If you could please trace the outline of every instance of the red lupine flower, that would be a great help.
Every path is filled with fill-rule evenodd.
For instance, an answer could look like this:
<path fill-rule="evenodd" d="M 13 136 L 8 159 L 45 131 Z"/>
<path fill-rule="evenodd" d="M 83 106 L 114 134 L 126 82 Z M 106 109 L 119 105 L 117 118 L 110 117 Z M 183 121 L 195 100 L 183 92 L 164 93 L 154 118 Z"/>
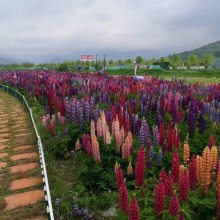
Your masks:
<path fill-rule="evenodd" d="M 163 183 L 161 183 L 159 182 L 156 187 L 154 194 L 154 211 L 157 215 L 158 214 L 162 211 L 164 210 L 164 205 L 165 193 Z"/>
<path fill-rule="evenodd" d="M 51 136 L 52 136 L 56 135 L 54 133 L 54 126 L 52 122 L 50 125 L 50 132 Z"/>
<path fill-rule="evenodd" d="M 139 206 L 135 197 L 133 197 L 130 204 L 129 211 L 129 220 L 138 220 L 140 219 L 139 214 Z"/>
<path fill-rule="evenodd" d="M 162 123 L 164 122 L 160 123 L 159 130 L 159 144 L 162 146 L 164 142 L 164 123 Z"/>
<path fill-rule="evenodd" d="M 170 200 L 169 207 L 169 214 L 174 217 L 176 217 L 178 215 L 179 209 L 179 202 L 177 197 L 175 193 L 171 198 Z"/>
<path fill-rule="evenodd" d="M 129 132 L 130 130 L 130 124 L 129 117 L 128 113 L 125 117 L 124 128 L 126 132 Z"/>
<path fill-rule="evenodd" d="M 87 142 L 86 151 L 87 149 L 87 154 L 88 156 L 92 156 L 92 148 L 90 140 Z"/>
<path fill-rule="evenodd" d="M 177 135 L 177 131 L 174 127 L 172 137 L 172 148 L 174 146 L 175 148 L 176 144 L 176 140 L 178 133 Z"/>
<path fill-rule="evenodd" d="M 213 135 L 210 135 L 209 140 L 209 147 L 210 149 L 213 145 L 214 147 L 214 139 Z"/>
<path fill-rule="evenodd" d="M 143 147 L 141 147 L 138 152 L 136 165 L 135 169 L 135 173 L 136 185 L 138 187 L 142 186 L 144 183 L 145 174 L 146 164 L 146 156 L 145 151 Z"/>
<path fill-rule="evenodd" d="M 196 157 L 193 155 L 189 164 L 189 181 L 190 187 L 192 190 L 195 186 L 195 184 L 197 180 L 197 166 Z"/>
<path fill-rule="evenodd" d="M 174 182 L 178 182 L 179 180 L 179 157 L 178 152 L 173 152 L 172 157 L 172 167 L 171 174 Z"/>
<path fill-rule="evenodd" d="M 220 188 L 217 193 L 217 211 L 216 220 L 220 220 Z"/>
<path fill-rule="evenodd" d="M 187 171 L 185 171 L 181 177 L 180 179 L 179 190 L 180 199 L 186 202 L 188 201 L 188 197 L 189 185 L 189 177 Z"/>
<path fill-rule="evenodd" d="M 83 134 L 82 139 L 82 145 L 84 149 L 87 149 L 87 145 L 90 140 L 90 136 L 87 134 Z"/>
<path fill-rule="evenodd" d="M 164 168 L 163 168 L 159 174 L 159 180 L 163 183 L 164 183 L 166 176 L 167 176 L 165 171 Z"/>
<path fill-rule="evenodd" d="M 170 124 L 169 122 L 167 134 L 168 149 L 170 152 L 172 150 L 173 140 L 173 130 L 171 122 Z"/>
<path fill-rule="evenodd" d="M 216 180 L 216 189 L 217 191 L 220 190 L 220 160 L 219 160 L 217 165 L 217 169 Z"/>
<path fill-rule="evenodd" d="M 120 166 L 118 166 L 116 170 L 116 185 L 118 190 L 119 190 L 123 182 L 123 178 L 124 179 L 122 170 Z"/>
<path fill-rule="evenodd" d="M 180 148 L 181 143 L 180 142 L 180 138 L 178 134 L 176 136 L 175 143 L 175 147 L 176 149 Z"/>
<path fill-rule="evenodd" d="M 171 176 L 172 175 L 167 175 L 169 176 L 166 176 L 164 183 L 164 185 L 165 195 L 171 197 L 173 194 L 174 188 L 173 184 L 174 186 L 173 180 Z"/>
<path fill-rule="evenodd" d="M 178 220 L 184 220 L 184 214 L 185 213 L 181 212 L 179 214 Z"/>
<path fill-rule="evenodd" d="M 126 185 L 126 181 L 124 180 L 119 190 L 119 204 L 122 211 L 127 212 L 128 210 L 128 191 Z"/>
<path fill-rule="evenodd" d="M 121 127 L 121 126 L 123 122 L 123 107 L 121 107 L 119 112 L 118 119 L 120 127 Z"/>

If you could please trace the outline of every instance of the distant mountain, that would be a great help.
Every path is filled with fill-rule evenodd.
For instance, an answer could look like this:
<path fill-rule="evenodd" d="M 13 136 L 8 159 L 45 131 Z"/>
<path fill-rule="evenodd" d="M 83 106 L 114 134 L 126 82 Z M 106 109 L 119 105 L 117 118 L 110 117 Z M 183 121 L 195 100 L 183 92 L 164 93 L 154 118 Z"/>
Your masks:
<path fill-rule="evenodd" d="M 195 54 L 201 57 L 202 56 L 206 53 L 208 53 L 212 54 L 216 57 L 220 57 L 220 39 L 219 41 L 212 43 L 209 44 L 192 50 L 183 52 L 178 54 L 182 59 L 185 59 L 192 54 Z"/>
<path fill-rule="evenodd" d="M 54 63 L 59 63 L 67 61 L 71 61 L 75 60 L 80 59 L 81 55 L 93 55 L 97 54 L 97 59 L 99 60 L 103 60 L 105 55 L 106 60 L 114 60 L 123 59 L 121 60 L 130 59 L 134 59 L 138 56 L 142 56 L 143 58 L 148 59 L 153 57 L 155 58 L 159 58 L 162 56 L 168 56 L 171 51 L 169 50 L 141 50 L 139 51 L 123 51 L 125 52 L 119 51 L 99 51 L 95 52 L 95 51 L 77 52 L 70 54 L 57 56 L 50 59 L 49 58 L 49 62 Z"/>
<path fill-rule="evenodd" d="M 0 65 L 16 64 L 22 63 L 22 61 L 18 59 L 11 56 L 6 55 L 2 54 L 0 54 Z"/>
<path fill-rule="evenodd" d="M 15 61 L 7 58 L 3 57 L 0 56 L 0 65 L 5 65 L 17 63 Z"/>

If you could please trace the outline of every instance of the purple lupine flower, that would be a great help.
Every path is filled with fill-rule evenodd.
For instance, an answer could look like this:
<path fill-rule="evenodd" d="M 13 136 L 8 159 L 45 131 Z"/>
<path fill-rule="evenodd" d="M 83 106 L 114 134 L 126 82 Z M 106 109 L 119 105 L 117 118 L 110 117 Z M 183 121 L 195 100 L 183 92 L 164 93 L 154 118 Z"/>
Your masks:
<path fill-rule="evenodd" d="M 140 146 L 145 146 L 147 142 L 146 139 L 146 131 L 143 125 L 142 125 L 139 131 L 139 138 Z"/>
<path fill-rule="evenodd" d="M 71 109 L 72 113 L 71 111 L 71 117 L 72 121 L 76 121 L 77 119 L 77 102 L 74 100 L 72 100 L 72 104 L 70 105 L 72 105 Z"/>
<path fill-rule="evenodd" d="M 147 141 L 150 140 L 150 133 L 148 125 L 146 121 L 145 120 L 143 121 L 142 119 L 142 125 L 143 125 L 145 130 L 146 138 Z"/>
<path fill-rule="evenodd" d="M 81 127 L 83 123 L 83 112 L 81 104 L 78 100 L 77 103 L 77 119 L 80 125 Z"/>
<path fill-rule="evenodd" d="M 90 105 L 88 101 L 85 101 L 84 104 L 84 118 L 86 122 L 90 122 Z"/>
<path fill-rule="evenodd" d="M 220 123 L 220 112 L 219 107 L 216 111 L 215 117 L 215 121 L 216 123 Z"/>
<path fill-rule="evenodd" d="M 197 110 L 198 110 L 196 104 L 195 100 L 193 99 L 192 99 L 189 104 L 188 113 L 188 119 L 187 117 L 188 123 L 188 128 L 189 134 L 193 136 L 195 131 L 196 118 Z"/>
<path fill-rule="evenodd" d="M 152 167 L 153 162 L 151 158 L 149 159 L 147 165 L 148 163 L 148 168 L 151 169 Z"/>
<path fill-rule="evenodd" d="M 159 136 L 158 127 L 157 126 L 153 128 L 153 142 L 154 146 L 159 146 Z"/>
<path fill-rule="evenodd" d="M 100 115 L 100 110 L 98 106 L 97 106 L 94 111 L 94 120 L 96 123 Z"/>
<path fill-rule="evenodd" d="M 142 117 L 145 115 L 144 107 L 143 103 L 141 103 L 140 108 L 140 113 Z"/>
<path fill-rule="evenodd" d="M 139 133 L 141 126 L 141 120 L 139 119 L 137 119 L 135 123 L 135 128 L 137 133 L 139 134 Z"/>
<path fill-rule="evenodd" d="M 130 130 L 133 135 L 135 131 L 135 119 L 134 115 L 130 115 L 129 120 L 130 126 Z"/>
<path fill-rule="evenodd" d="M 166 152 L 168 149 L 167 140 L 165 138 L 163 146 L 163 152 Z"/>
<path fill-rule="evenodd" d="M 160 149 L 157 155 L 157 166 L 161 167 L 163 163 L 163 154 L 161 150 L 162 149 Z"/>
<path fill-rule="evenodd" d="M 153 146 L 151 146 L 148 152 L 148 157 L 149 159 L 153 159 L 154 155 L 154 151 Z"/>
<path fill-rule="evenodd" d="M 203 115 L 200 115 L 199 120 L 199 131 L 201 134 L 205 132 L 206 126 L 206 121 Z"/>
<path fill-rule="evenodd" d="M 211 106 L 210 108 L 209 115 L 209 119 L 212 123 L 215 119 L 215 115 L 216 111 L 214 106 Z"/>
<path fill-rule="evenodd" d="M 206 104 L 207 103 L 203 102 L 201 107 L 200 112 L 201 115 L 205 115 L 206 113 Z"/>

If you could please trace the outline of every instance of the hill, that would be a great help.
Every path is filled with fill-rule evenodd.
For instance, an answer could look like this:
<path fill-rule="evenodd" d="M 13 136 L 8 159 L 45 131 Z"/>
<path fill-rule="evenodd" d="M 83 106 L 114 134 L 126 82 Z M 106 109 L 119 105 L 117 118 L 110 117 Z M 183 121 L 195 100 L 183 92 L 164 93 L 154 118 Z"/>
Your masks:
<path fill-rule="evenodd" d="M 21 63 L 21 61 L 13 57 L 7 55 L 1 54 L 0 55 L 0 65 L 16 64 Z"/>
<path fill-rule="evenodd" d="M 189 56 L 193 54 L 195 54 L 201 57 L 202 56 L 206 53 L 208 53 L 212 54 L 216 57 L 220 58 L 220 40 L 218 41 L 217 41 L 213 43 L 211 43 L 207 45 L 203 46 L 193 50 L 183 52 L 178 54 L 182 59 L 186 59 Z"/>

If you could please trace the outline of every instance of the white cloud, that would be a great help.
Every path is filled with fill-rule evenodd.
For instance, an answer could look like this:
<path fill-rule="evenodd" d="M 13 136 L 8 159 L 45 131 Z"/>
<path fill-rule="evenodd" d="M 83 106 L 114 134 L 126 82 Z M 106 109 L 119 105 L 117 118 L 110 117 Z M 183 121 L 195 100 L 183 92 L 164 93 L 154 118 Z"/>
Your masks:
<path fill-rule="evenodd" d="M 0 53 L 28 59 L 28 58 L 37 59 L 41 57 L 71 53 L 82 50 L 113 51 L 146 50 L 145 49 L 157 50 L 173 48 L 172 50 L 183 48 L 190 49 L 188 48 L 219 40 L 220 32 L 219 15 L 220 4 L 219 0 L 193 0 L 189 1 L 185 0 L 139 0 L 135 1 L 131 0 L 73 0 L 10 0 L 0 0 Z"/>

